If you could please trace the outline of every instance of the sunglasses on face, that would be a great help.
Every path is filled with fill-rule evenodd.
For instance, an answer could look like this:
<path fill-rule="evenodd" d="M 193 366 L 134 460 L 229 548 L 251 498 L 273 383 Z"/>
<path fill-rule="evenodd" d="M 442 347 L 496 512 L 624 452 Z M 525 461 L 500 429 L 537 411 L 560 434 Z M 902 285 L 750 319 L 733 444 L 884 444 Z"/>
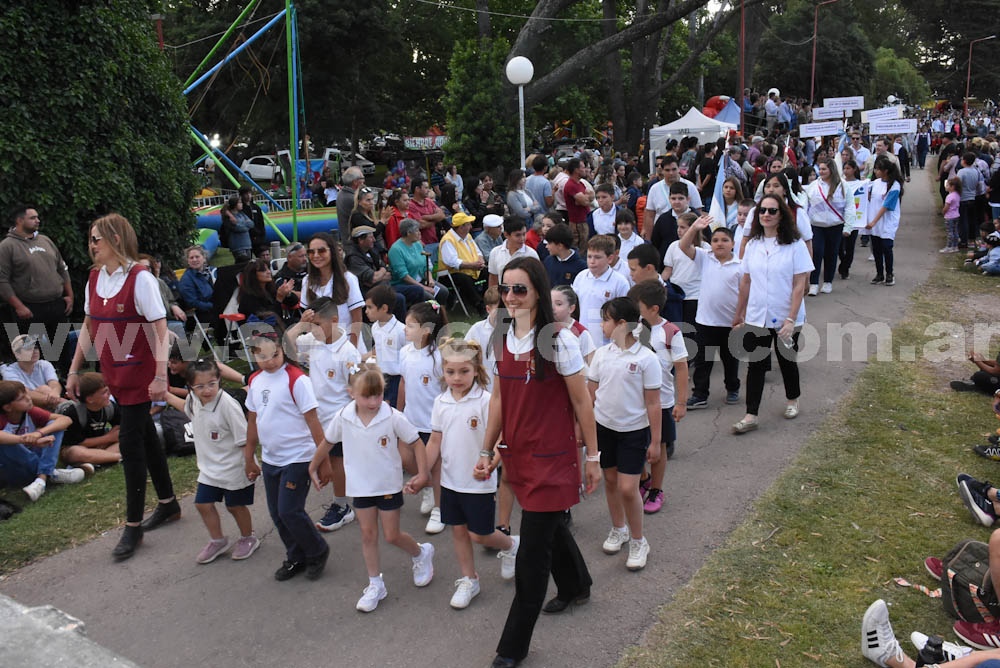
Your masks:
<path fill-rule="evenodd" d="M 521 296 L 525 296 L 528 292 L 528 286 L 520 284 L 514 284 L 510 285 L 506 284 L 500 284 L 498 288 L 501 295 L 505 295 L 512 291 L 514 295 Z"/>
<path fill-rule="evenodd" d="M 90 239 L 90 243 L 93 245 L 99 244 L 98 243 L 103 240 L 103 237 L 91 236 Z"/>
<path fill-rule="evenodd" d="M 780 212 L 780 208 L 770 207 L 760 207 L 759 210 L 762 214 L 776 215 Z"/>
<path fill-rule="evenodd" d="M 330 248 L 318 248 L 314 249 L 308 249 L 307 254 L 310 255 L 322 255 L 326 254 L 330 252 Z"/>

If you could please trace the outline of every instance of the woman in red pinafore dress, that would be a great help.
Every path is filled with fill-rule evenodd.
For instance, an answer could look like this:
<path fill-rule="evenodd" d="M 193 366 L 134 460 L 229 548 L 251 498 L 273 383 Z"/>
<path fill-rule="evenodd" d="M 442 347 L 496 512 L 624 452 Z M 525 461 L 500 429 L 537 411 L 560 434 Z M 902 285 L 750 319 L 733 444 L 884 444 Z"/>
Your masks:
<path fill-rule="evenodd" d="M 516 666 L 527 654 L 539 611 L 555 613 L 588 601 L 592 582 L 585 563 L 565 520 L 564 511 L 579 502 L 579 465 L 574 423 L 579 422 L 588 452 L 586 467 L 587 493 L 595 489 L 601 477 L 593 408 L 582 371 L 584 366 L 576 338 L 555 323 L 550 300 L 550 289 L 545 269 L 537 259 L 524 257 L 512 260 L 504 269 L 500 291 L 509 316 L 501 318 L 493 336 L 497 370 L 484 443 L 489 448 L 503 432 L 506 445 L 501 451 L 504 474 L 522 508 L 521 539 L 516 561 L 515 594 L 493 664 L 494 668 Z M 486 450 L 476 466 L 477 478 L 489 476 L 491 452 Z M 557 596 L 544 604 L 550 572 L 557 585 Z"/>
<path fill-rule="evenodd" d="M 168 345 L 165 312 L 155 277 L 138 262 L 137 235 L 127 220 L 118 214 L 110 214 L 95 220 L 90 231 L 90 253 L 95 265 L 88 279 L 84 324 L 67 380 L 67 392 L 77 398 L 79 371 L 90 349 L 96 349 L 104 379 L 121 409 L 119 441 L 126 487 L 126 524 L 121 539 L 111 555 L 118 561 L 131 557 L 142 539 L 142 534 L 180 516 L 180 507 L 174 495 L 168 465 L 150 414 L 151 401 L 163 401 L 167 390 L 166 367 Z M 154 486 L 160 503 L 149 518 L 143 523 L 147 472 Z"/>

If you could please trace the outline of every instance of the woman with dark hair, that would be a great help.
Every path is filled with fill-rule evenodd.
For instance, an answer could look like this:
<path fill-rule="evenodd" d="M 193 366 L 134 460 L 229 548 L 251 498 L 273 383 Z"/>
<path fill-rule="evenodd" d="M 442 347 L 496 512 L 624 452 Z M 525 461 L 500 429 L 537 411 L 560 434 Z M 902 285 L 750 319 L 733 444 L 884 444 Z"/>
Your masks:
<path fill-rule="evenodd" d="M 539 612 L 556 613 L 589 600 L 592 578 L 565 520 L 565 512 L 579 501 L 580 472 L 575 427 L 578 423 L 587 449 L 585 470 L 588 494 L 596 488 L 601 477 L 594 414 L 583 371 L 584 363 L 576 337 L 554 320 L 547 273 L 537 258 L 517 257 L 504 267 L 499 288 L 504 305 L 489 344 L 495 352 L 497 375 L 490 403 L 483 450 L 475 469 L 476 478 L 487 479 L 494 468 L 493 445 L 503 432 L 506 446 L 501 452 L 505 478 L 522 508 L 520 538 L 515 575 L 515 593 L 492 667 L 499 668 L 513 667 L 526 657 Z M 556 597 L 544 603 L 550 572 L 557 585 Z"/>
<path fill-rule="evenodd" d="M 846 190 L 841 181 L 835 159 L 818 164 L 819 178 L 808 186 L 806 190 L 808 198 L 808 213 L 813 233 L 813 255 L 814 269 L 810 277 L 808 295 L 815 296 L 821 291 L 826 294 L 832 292 L 832 284 L 845 225 Z M 823 272 L 823 283 L 820 289 L 819 281 L 821 268 Z"/>
<path fill-rule="evenodd" d="M 386 226 L 375 213 L 375 192 L 373 188 L 363 187 L 356 194 L 350 220 L 350 227 L 352 231 L 360 226 L 368 226 L 374 228 L 375 251 L 381 254 L 386 252 L 384 235 Z"/>
<path fill-rule="evenodd" d="M 400 236 L 399 229 L 399 223 L 408 217 L 407 214 L 409 206 L 409 195 L 405 189 L 400 188 L 392 191 L 389 196 L 382 217 L 385 221 L 384 238 L 385 245 L 387 249 L 391 247 Z"/>
<path fill-rule="evenodd" d="M 783 172 L 771 175 L 763 181 L 762 186 L 763 194 L 777 196 L 785 203 L 792 213 L 797 229 L 800 238 L 805 242 L 811 256 L 812 253 L 812 243 L 813 233 L 806 210 L 800 207 L 796 201 L 791 195 L 792 187 Z M 744 256 L 745 249 L 750 237 L 755 210 L 751 210 L 748 215 L 738 242 L 739 254 L 740 259 Z"/>
<path fill-rule="evenodd" d="M 876 159 L 873 166 L 874 179 L 870 182 L 867 192 L 867 221 L 866 228 L 871 231 L 871 245 L 876 267 L 876 275 L 870 283 L 894 286 L 894 241 L 900 222 L 900 207 L 903 194 L 903 178 L 897 165 L 884 155 Z"/>
<path fill-rule="evenodd" d="M 542 213 L 544 209 L 525 188 L 526 180 L 523 170 L 515 169 L 509 173 L 507 187 L 507 205 L 512 215 L 524 221 L 525 225 L 528 229 L 532 228 L 537 215 Z"/>
<path fill-rule="evenodd" d="M 87 354 L 96 348 L 104 379 L 121 408 L 119 440 L 126 490 L 126 524 L 120 540 L 111 554 L 117 562 L 130 558 L 142 541 L 143 533 L 180 517 L 181 509 L 175 497 L 168 465 L 150 414 L 151 401 L 164 401 L 168 390 L 167 377 L 168 341 L 165 310 L 155 276 L 136 261 L 139 254 L 136 234 L 129 222 L 119 214 L 109 214 L 94 221 L 90 229 L 89 251 L 94 263 L 87 284 L 84 323 L 68 374 L 66 388 L 69 396 L 78 399 L 80 369 Z M 147 476 L 151 479 L 159 501 L 153 513 L 143 522 Z"/>
<path fill-rule="evenodd" d="M 764 377 L 770 358 L 770 347 L 775 349 L 786 394 L 785 419 L 793 419 L 798 415 L 799 375 L 796 358 L 799 332 L 805 319 L 804 297 L 809 273 L 813 270 L 811 254 L 799 235 L 793 212 L 782 197 L 768 193 L 761 200 L 753 217 L 743 260 L 744 273 L 740 285 L 739 299 L 733 323 L 734 329 L 745 325 L 747 330 L 742 334 L 743 346 L 748 355 L 748 367 L 746 387 L 747 415 L 732 427 L 734 433 L 739 434 L 758 429 L 758 414 L 764 386 Z"/>
<path fill-rule="evenodd" d="M 339 327 L 348 331 L 350 341 L 355 347 L 359 347 L 359 333 L 362 320 L 361 310 L 364 304 L 364 300 L 357 277 L 345 269 L 339 244 L 329 233 L 319 232 L 311 236 L 306 245 L 309 264 L 302 285 L 300 307 L 307 310 L 311 302 L 320 297 L 329 297 L 338 305 Z"/>
<path fill-rule="evenodd" d="M 241 279 L 238 295 L 238 311 L 247 317 L 247 321 L 264 321 L 274 325 L 281 312 L 281 303 L 295 285 L 290 281 L 284 282 L 280 288 L 275 288 L 268 261 L 258 259 L 246 265 L 241 275 Z"/>
<path fill-rule="evenodd" d="M 228 235 L 227 247 L 232 252 L 235 264 L 239 264 L 250 260 L 252 253 L 252 245 L 250 233 L 254 226 L 252 219 L 243 210 L 243 202 L 238 194 L 231 196 L 221 210 L 221 223 Z"/>
<path fill-rule="evenodd" d="M 730 229 L 734 229 L 737 224 L 738 205 L 744 200 L 743 184 L 738 178 L 730 176 L 724 180 L 722 188 L 725 221 L 719 221 L 725 226 Z"/>

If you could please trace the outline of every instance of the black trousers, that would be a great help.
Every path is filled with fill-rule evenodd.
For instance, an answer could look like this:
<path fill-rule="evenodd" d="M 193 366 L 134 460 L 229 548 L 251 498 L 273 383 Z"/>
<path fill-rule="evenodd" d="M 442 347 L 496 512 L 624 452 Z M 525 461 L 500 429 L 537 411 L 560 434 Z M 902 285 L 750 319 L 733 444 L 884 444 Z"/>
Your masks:
<path fill-rule="evenodd" d="M 439 277 L 439 281 L 448 287 L 453 282 L 466 307 L 472 310 L 478 310 L 483 303 L 483 299 L 476 285 L 476 280 L 467 274 L 457 271 L 453 271 L 448 273 L 447 277 Z"/>
<path fill-rule="evenodd" d="M 794 347 L 790 349 L 778 340 L 777 330 L 747 326 L 743 341 L 743 350 L 749 352 L 746 395 L 747 414 L 758 415 L 765 381 L 765 373 L 769 365 L 770 357 L 769 349 L 774 347 L 785 390 L 786 399 L 791 400 L 796 399 L 801 395 L 799 373 L 797 365 L 798 331 L 793 334 Z"/>
<path fill-rule="evenodd" d="M 738 374 L 739 366 L 739 361 L 734 355 L 729 343 L 731 327 L 718 327 L 696 324 L 700 351 L 700 361 L 695 367 L 693 375 L 694 388 L 692 393 L 696 398 L 707 399 L 709 395 L 710 379 L 716 355 L 710 348 L 717 348 L 723 365 L 726 392 L 735 392 L 739 390 L 741 385 Z"/>
<path fill-rule="evenodd" d="M 156 432 L 150 412 L 150 401 L 141 404 L 129 405 L 120 405 L 121 417 L 119 443 L 126 488 L 126 522 L 140 522 L 143 518 L 146 494 L 147 472 L 153 484 L 158 499 L 168 499 L 174 496 L 173 488 L 166 456 Z"/>
<path fill-rule="evenodd" d="M 521 541 L 516 560 L 515 583 L 515 594 L 497 650 L 498 655 L 520 661 L 527 655 L 534 627 L 544 602 L 550 573 L 555 581 L 559 599 L 570 600 L 590 589 L 592 580 L 582 555 L 565 522 L 565 513 L 561 511 L 549 512 L 534 512 L 524 510 L 522 514 L 520 532 Z"/>
<path fill-rule="evenodd" d="M 856 241 L 860 232 L 856 229 L 851 232 L 849 236 L 843 238 L 838 252 L 840 264 L 839 265 L 839 275 L 843 278 L 849 275 L 850 269 L 853 263 Z"/>

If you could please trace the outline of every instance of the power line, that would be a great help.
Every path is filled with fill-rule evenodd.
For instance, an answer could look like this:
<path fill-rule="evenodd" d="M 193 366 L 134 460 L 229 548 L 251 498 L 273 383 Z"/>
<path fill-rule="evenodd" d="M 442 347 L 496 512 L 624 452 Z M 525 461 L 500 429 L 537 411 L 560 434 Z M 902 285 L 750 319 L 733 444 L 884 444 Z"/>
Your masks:
<path fill-rule="evenodd" d="M 484 13 L 490 16 L 495 16 L 528 20 L 536 20 L 554 22 L 583 23 L 602 23 L 608 21 L 613 21 L 617 22 L 617 18 L 612 19 L 598 18 L 569 18 L 547 17 L 534 17 L 530 15 L 522 15 L 499 12 L 477 10 L 479 9 L 447 4 L 434 0 L 412 0 L 416 2 L 433 6 L 443 9 L 448 9 L 476 13 Z"/>

